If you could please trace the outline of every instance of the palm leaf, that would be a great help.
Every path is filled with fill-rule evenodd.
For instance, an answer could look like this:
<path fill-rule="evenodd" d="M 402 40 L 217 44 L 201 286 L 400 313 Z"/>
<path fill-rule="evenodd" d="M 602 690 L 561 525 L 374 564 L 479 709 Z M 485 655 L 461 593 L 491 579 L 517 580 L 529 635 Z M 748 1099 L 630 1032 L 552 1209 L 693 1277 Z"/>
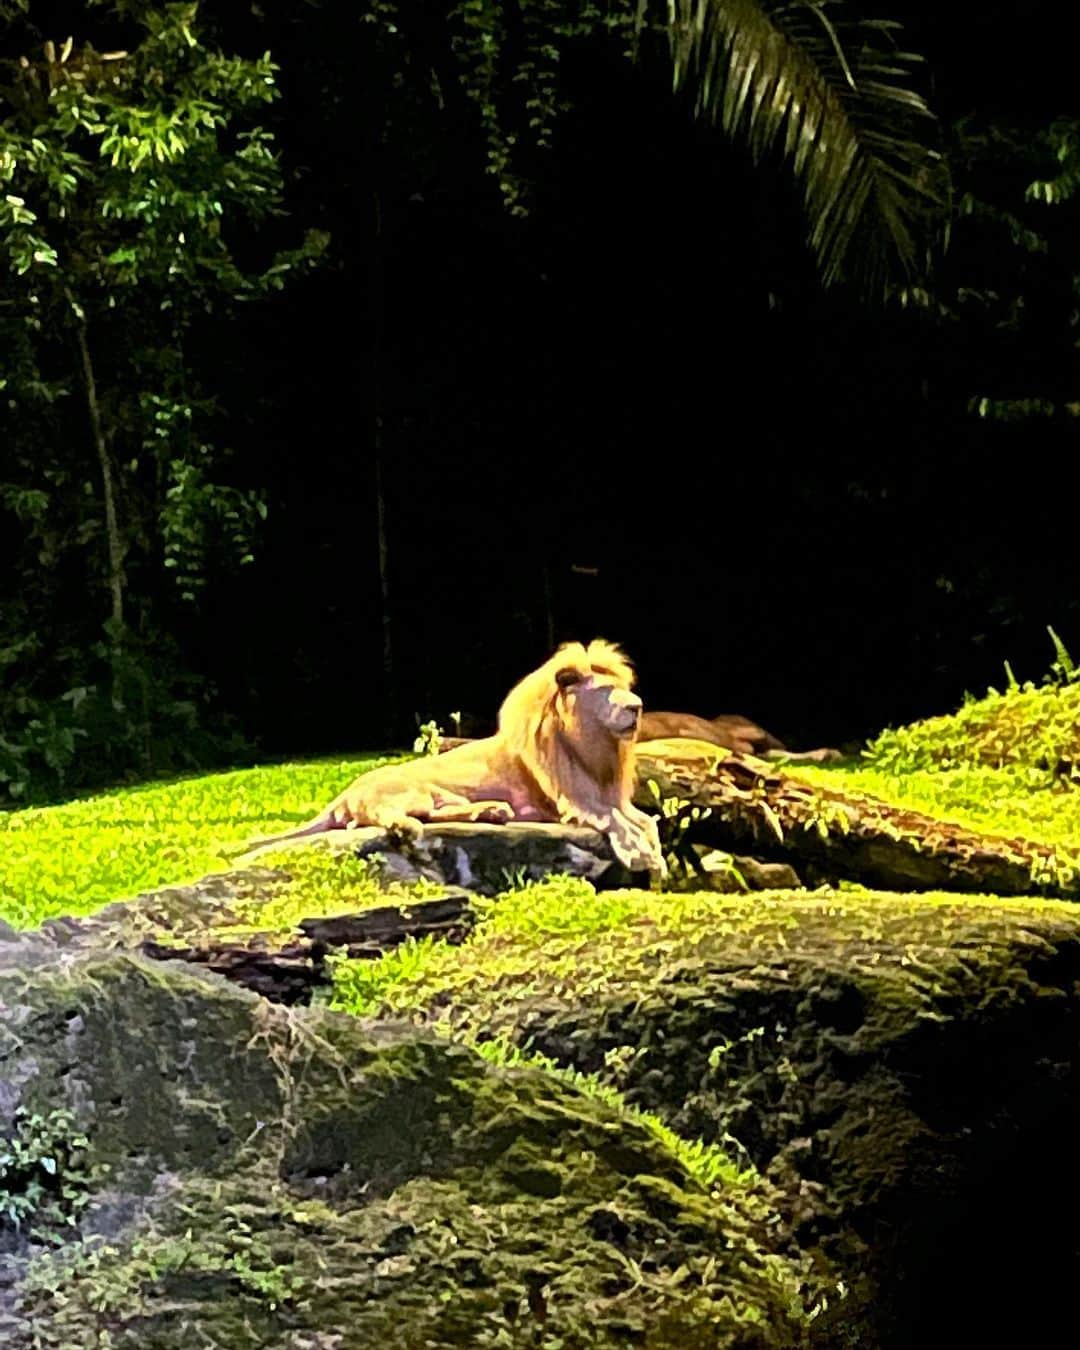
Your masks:
<path fill-rule="evenodd" d="M 908 280 L 925 270 L 935 233 L 944 220 L 949 188 L 944 158 L 935 147 L 937 125 L 921 96 L 909 84 L 919 58 L 898 48 L 896 23 L 846 18 L 837 0 L 666 0 L 675 87 L 693 91 L 696 112 L 747 143 L 757 161 L 778 146 L 791 167 L 803 197 L 811 246 L 826 285 L 848 276 L 867 290 L 878 290 L 899 272 Z"/>

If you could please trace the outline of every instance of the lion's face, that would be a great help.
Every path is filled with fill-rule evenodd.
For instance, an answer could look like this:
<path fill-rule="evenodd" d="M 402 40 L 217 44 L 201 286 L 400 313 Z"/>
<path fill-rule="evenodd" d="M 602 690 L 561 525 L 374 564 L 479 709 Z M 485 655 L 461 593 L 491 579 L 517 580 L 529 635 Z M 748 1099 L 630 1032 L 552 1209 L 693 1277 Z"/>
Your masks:
<path fill-rule="evenodd" d="M 600 729 L 619 739 L 633 739 L 637 732 L 642 712 L 642 700 L 615 677 L 603 671 L 586 671 L 572 666 L 558 672 L 556 679 L 567 718 L 586 729 Z"/>

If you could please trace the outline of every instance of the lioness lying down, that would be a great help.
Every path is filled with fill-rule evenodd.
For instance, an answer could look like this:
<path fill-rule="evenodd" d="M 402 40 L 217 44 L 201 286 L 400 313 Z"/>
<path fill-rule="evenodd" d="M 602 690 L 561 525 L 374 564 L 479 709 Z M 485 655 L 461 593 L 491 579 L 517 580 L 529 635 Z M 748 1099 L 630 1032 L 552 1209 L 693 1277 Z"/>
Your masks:
<path fill-rule="evenodd" d="M 827 763 L 843 758 L 840 751 L 828 748 L 797 752 L 791 751 L 775 736 L 746 717 L 735 714 L 706 719 L 691 714 L 647 711 L 641 717 L 638 740 L 643 741 L 676 738 L 687 738 L 704 741 L 738 753 L 791 763 Z"/>
<path fill-rule="evenodd" d="M 616 646 L 597 640 L 587 644 L 564 644 L 544 665 L 521 680 L 502 702 L 496 735 L 461 745 L 445 753 L 378 769 L 360 776 L 309 824 L 291 832 L 254 842 L 247 851 L 330 830 L 368 825 L 408 834 L 419 834 L 422 822 L 469 821 L 504 823 L 511 821 L 558 822 L 591 827 L 606 834 L 617 858 L 632 871 L 664 872 L 656 821 L 631 803 L 634 780 L 633 752 L 643 705 L 632 689 L 634 671 Z"/>

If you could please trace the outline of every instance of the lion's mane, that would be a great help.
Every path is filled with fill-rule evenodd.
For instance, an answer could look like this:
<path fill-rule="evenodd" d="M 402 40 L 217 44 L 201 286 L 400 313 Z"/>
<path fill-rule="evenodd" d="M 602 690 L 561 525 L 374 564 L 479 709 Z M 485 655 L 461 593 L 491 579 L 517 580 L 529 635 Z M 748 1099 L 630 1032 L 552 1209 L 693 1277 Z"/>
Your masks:
<path fill-rule="evenodd" d="M 568 716 L 560 695 L 560 678 L 570 673 L 584 679 L 591 673 L 612 676 L 618 686 L 630 690 L 634 681 L 633 667 L 617 646 L 596 639 L 588 644 L 574 643 L 563 644 L 545 664 L 521 680 L 507 695 L 499 711 L 497 741 L 521 766 L 555 808 L 559 819 L 572 818 L 582 809 L 595 811 L 598 797 L 612 807 L 628 803 L 634 788 L 633 744 L 587 724 L 579 715 Z"/>
<path fill-rule="evenodd" d="M 605 727 L 593 712 L 595 697 L 561 698 L 562 691 L 593 676 L 615 691 L 631 691 L 634 677 L 630 662 L 615 645 L 597 639 L 588 644 L 568 643 L 513 687 L 500 708 L 496 735 L 461 744 L 443 754 L 379 768 L 359 777 L 307 826 L 272 840 L 260 840 L 253 848 L 356 824 L 416 832 L 417 822 L 478 821 L 505 823 L 510 820 L 576 823 L 607 832 L 617 856 L 635 870 L 663 870 L 655 822 L 631 804 L 634 785 L 633 736 Z M 587 687 L 595 695 L 595 682 Z"/>

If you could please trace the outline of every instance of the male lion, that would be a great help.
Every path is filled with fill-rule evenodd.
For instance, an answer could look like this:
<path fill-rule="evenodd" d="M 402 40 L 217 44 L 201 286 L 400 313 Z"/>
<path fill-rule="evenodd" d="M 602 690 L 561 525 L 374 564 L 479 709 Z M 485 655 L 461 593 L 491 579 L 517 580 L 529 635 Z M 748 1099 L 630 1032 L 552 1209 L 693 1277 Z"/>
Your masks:
<path fill-rule="evenodd" d="M 656 821 L 631 803 L 634 780 L 633 748 L 641 713 L 641 699 L 632 691 L 633 671 L 626 657 L 613 645 L 598 639 L 587 644 L 565 643 L 546 663 L 520 681 L 502 702 L 495 736 L 462 744 L 441 755 L 383 767 L 360 776 L 306 827 L 251 844 L 251 849 L 339 828 L 369 825 L 416 835 L 422 822 L 473 821 L 504 823 L 511 821 L 558 822 L 592 827 L 608 835 L 616 857 L 632 871 L 664 872 Z"/>

